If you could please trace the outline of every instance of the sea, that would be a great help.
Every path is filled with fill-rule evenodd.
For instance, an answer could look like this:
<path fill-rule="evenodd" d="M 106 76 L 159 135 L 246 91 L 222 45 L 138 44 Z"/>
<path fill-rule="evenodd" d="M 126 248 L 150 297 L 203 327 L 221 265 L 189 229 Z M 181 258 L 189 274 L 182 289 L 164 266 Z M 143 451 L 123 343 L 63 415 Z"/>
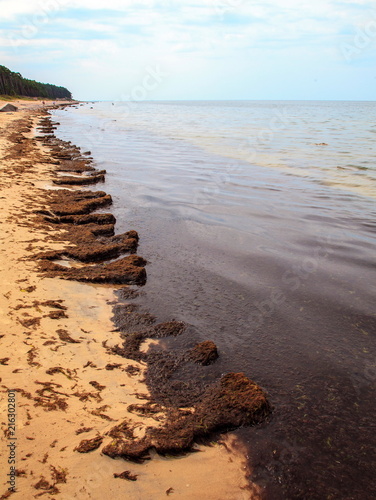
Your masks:
<path fill-rule="evenodd" d="M 138 254 L 147 259 L 147 282 L 144 288 L 143 305 L 161 320 L 176 319 L 194 326 L 198 340 L 213 340 L 221 354 L 214 368 L 217 376 L 230 372 L 243 372 L 266 391 L 273 406 L 272 418 L 264 424 L 234 431 L 246 448 L 251 480 L 262 486 L 266 499 L 366 500 L 373 498 L 376 490 L 376 396 L 376 102 L 308 101 L 147 101 L 141 102 L 86 102 L 51 113 L 59 124 L 57 136 L 91 152 L 96 168 L 108 170 L 105 183 L 96 187 L 112 195 L 117 234 L 134 228 L 140 235 Z"/>

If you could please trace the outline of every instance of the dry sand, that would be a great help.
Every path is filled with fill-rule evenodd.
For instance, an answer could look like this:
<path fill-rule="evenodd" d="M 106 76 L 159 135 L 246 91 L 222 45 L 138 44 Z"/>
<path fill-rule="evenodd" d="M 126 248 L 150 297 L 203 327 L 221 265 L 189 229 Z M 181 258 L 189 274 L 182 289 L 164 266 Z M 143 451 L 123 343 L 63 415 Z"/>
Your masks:
<path fill-rule="evenodd" d="M 101 345 L 106 340 L 109 347 L 121 342 L 120 335 L 113 332 L 111 303 L 114 299 L 113 287 L 91 285 L 40 277 L 32 256 L 40 251 L 59 249 L 62 243 L 52 241 L 47 230 L 33 226 L 34 212 L 43 202 L 42 184 L 47 184 L 52 175 L 52 165 L 43 161 L 48 153 L 38 144 L 30 140 L 25 156 L 15 158 L 6 158 L 14 144 L 9 139 L 10 134 L 18 133 L 24 118 L 31 116 L 35 126 L 39 118 L 40 102 L 20 101 L 17 113 L 0 113 L 1 203 L 0 272 L 1 285 L 0 300 L 0 394 L 1 448 L 0 457 L 0 498 L 6 498 L 8 488 L 10 443 L 16 442 L 16 491 L 11 498 L 82 499 L 127 498 L 136 500 L 174 498 L 184 499 L 243 500 L 260 497 L 260 490 L 246 481 L 247 470 L 242 447 L 233 434 L 224 435 L 222 442 L 209 447 L 197 446 L 199 452 L 176 458 L 156 456 L 142 464 L 110 459 L 100 453 L 100 448 L 84 455 L 73 450 L 82 440 L 101 435 L 126 418 L 132 422 L 138 434 L 142 435 L 148 425 L 157 426 L 157 421 L 126 411 L 129 404 L 140 403 L 140 395 L 148 393 L 142 374 L 145 367 L 142 363 L 114 357 Z M 11 436 L 8 428 L 7 391 L 16 389 L 16 436 Z M 127 470 L 138 476 L 137 481 L 129 481 L 113 476 Z M 129 365 L 137 365 L 142 371 L 134 377 L 123 370 Z M 105 366 L 115 362 L 121 365 L 110 371 Z M 30 139 L 35 135 L 33 131 L 23 134 Z"/>

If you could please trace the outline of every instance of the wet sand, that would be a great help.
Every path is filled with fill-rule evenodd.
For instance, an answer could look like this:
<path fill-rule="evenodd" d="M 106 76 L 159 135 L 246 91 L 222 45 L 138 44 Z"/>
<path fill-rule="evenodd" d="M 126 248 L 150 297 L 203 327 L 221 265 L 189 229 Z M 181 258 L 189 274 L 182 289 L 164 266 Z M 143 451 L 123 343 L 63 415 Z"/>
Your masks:
<path fill-rule="evenodd" d="M 16 491 L 11 498 L 80 498 L 101 499 L 105 497 L 142 499 L 146 498 L 159 499 L 174 495 L 179 498 L 239 499 L 262 498 L 262 489 L 246 481 L 249 473 L 245 460 L 245 450 L 233 434 L 221 435 L 212 446 L 192 445 L 199 452 L 173 458 L 168 455 L 157 455 L 151 445 L 159 442 L 156 433 L 139 461 L 114 460 L 103 454 L 103 445 L 113 445 L 114 429 L 126 421 L 135 442 L 139 443 L 149 432 L 165 425 L 168 418 L 164 407 L 157 414 L 142 412 L 139 406 L 151 400 L 145 381 L 147 365 L 143 356 L 132 360 L 113 351 L 124 343 L 124 330 L 115 328 L 111 320 L 118 298 L 113 292 L 119 285 L 101 279 L 100 265 L 94 263 L 89 284 L 76 281 L 81 265 L 76 259 L 73 266 L 67 249 L 77 236 L 49 219 L 45 208 L 53 206 L 55 190 L 40 187 L 54 187 L 56 159 L 48 148 L 34 138 L 35 129 L 45 114 L 37 102 L 21 102 L 21 111 L 11 114 L 0 114 L 1 194 L 2 203 L 0 252 L 1 258 L 1 278 L 0 310 L 2 322 L 0 372 L 2 438 L 0 447 L 6 451 L 8 443 L 16 443 Z M 7 497 L 10 466 L 7 453 L 1 452 L 1 498 Z M 16 430 L 8 428 L 7 405 L 7 391 L 16 391 Z M 124 241 L 111 241 L 113 257 L 125 250 L 118 245 L 130 245 L 130 234 Z M 128 260 L 122 283 L 136 283 L 134 269 L 130 279 Z M 139 353 L 147 351 L 140 341 Z M 92 237 L 86 234 L 84 238 L 85 244 Z M 140 411 L 128 411 L 131 405 Z M 143 268 L 143 263 L 138 263 L 135 268 Z M 77 216 L 85 215 L 85 207 Z"/>

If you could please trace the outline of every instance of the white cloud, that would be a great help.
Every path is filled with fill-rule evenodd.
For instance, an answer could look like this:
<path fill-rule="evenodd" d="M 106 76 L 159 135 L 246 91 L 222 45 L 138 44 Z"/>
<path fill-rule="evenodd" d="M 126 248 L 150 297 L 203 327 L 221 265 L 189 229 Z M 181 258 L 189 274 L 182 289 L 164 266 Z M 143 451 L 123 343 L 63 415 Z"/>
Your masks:
<path fill-rule="evenodd" d="M 101 73 L 114 74 L 113 89 L 117 80 L 121 80 L 121 88 L 128 87 L 136 82 L 148 64 L 163 61 L 177 85 L 183 85 L 183 79 L 175 75 L 191 73 L 191 81 L 201 82 L 204 73 L 207 79 L 210 72 L 224 74 L 230 82 L 236 62 L 250 82 L 256 73 L 270 75 L 282 70 L 275 67 L 289 67 L 293 53 L 295 65 L 302 68 L 314 65 L 327 68 L 334 63 L 346 64 L 339 48 L 344 40 L 351 38 L 351 30 L 366 23 L 372 14 L 373 2 L 366 0 L 253 0 L 106 0 L 0 0 L 1 17 L 0 24 L 0 38 L 3 62 L 11 62 L 14 70 L 32 61 L 43 66 L 59 64 L 62 69 L 69 68 L 69 75 L 75 85 L 86 80 L 100 89 Z M 19 39 L 19 51 L 14 51 L 14 42 Z"/>
<path fill-rule="evenodd" d="M 35 19 L 43 15 L 54 16 L 59 12 L 71 6 L 73 0 L 0 0 L 1 16 L 1 21 L 12 20 L 21 16 L 30 20 Z"/>

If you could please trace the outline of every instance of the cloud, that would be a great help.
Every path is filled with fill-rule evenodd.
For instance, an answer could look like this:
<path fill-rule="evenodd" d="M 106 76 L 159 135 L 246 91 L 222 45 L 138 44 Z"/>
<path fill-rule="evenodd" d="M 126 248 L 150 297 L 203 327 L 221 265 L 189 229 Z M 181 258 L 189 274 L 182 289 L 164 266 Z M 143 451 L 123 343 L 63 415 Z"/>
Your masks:
<path fill-rule="evenodd" d="M 308 72 L 333 71 L 338 66 L 359 68 L 359 60 L 364 66 L 373 64 L 368 54 L 375 45 L 372 36 L 364 49 L 355 51 L 352 58 L 345 58 L 342 48 L 345 44 L 352 45 L 359 30 L 376 17 L 372 2 L 367 0 L 266 0 L 158 0 L 16 0 L 0 0 L 2 14 L 0 24 L 1 57 L 15 69 L 24 72 L 23 68 L 47 71 L 60 65 L 62 73 L 65 67 L 73 88 L 83 89 L 88 81 L 100 96 L 104 81 L 101 75 L 95 74 L 105 68 L 108 84 L 117 94 L 119 86 L 113 81 L 120 78 L 122 87 L 132 87 L 148 65 L 160 62 L 169 70 L 171 81 L 182 88 L 179 94 L 189 96 L 191 87 L 208 87 L 203 79 L 212 80 L 210 72 L 227 83 L 217 85 L 224 97 L 229 91 L 234 98 L 239 85 L 231 75 L 242 71 L 252 94 L 252 86 L 255 82 L 254 73 L 274 75 L 276 89 L 278 75 L 294 61 L 295 66 Z M 192 77 L 183 79 L 179 75 L 187 75 L 187 70 Z M 241 70 L 236 71 L 236 63 Z"/>

